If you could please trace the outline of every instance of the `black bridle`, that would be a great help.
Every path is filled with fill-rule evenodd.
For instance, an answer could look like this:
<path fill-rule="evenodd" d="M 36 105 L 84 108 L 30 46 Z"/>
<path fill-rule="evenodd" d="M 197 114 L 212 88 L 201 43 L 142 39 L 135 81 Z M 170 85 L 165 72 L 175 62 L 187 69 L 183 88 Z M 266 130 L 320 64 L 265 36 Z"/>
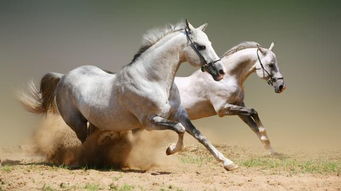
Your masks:
<path fill-rule="evenodd" d="M 194 51 L 198 56 L 200 59 L 202 64 L 201 69 L 203 72 L 206 71 L 207 71 L 214 74 L 214 75 L 218 75 L 218 74 L 213 68 L 215 67 L 212 65 L 221 60 L 221 58 L 218 59 L 208 63 L 197 48 L 195 44 L 192 39 L 191 40 L 190 33 L 191 33 L 189 28 L 188 26 L 184 29 L 188 42 L 189 40 L 190 45 Z"/>
<path fill-rule="evenodd" d="M 264 65 L 263 65 L 258 52 L 261 51 L 259 47 L 258 46 L 256 53 L 257 51 L 257 57 L 259 62 L 261 66 L 261 68 L 256 68 L 256 70 L 261 69 L 262 69 L 263 73 L 263 77 L 265 77 L 265 72 L 268 76 L 267 83 L 272 86 L 274 85 L 272 84 L 278 80 L 282 80 L 285 78 L 281 77 L 278 77 L 280 78 L 275 77 L 269 72 L 265 69 Z"/>

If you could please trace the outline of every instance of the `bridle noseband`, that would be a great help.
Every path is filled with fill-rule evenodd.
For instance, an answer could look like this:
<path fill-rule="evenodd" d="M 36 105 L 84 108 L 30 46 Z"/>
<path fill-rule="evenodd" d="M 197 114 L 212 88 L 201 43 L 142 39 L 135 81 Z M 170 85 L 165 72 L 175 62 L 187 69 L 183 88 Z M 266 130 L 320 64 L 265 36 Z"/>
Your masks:
<path fill-rule="evenodd" d="M 218 59 L 208 63 L 202 55 L 195 45 L 195 44 L 192 39 L 191 40 L 190 33 L 191 33 L 189 28 L 187 26 L 184 30 L 188 41 L 189 41 L 190 45 L 194 51 L 198 56 L 203 64 L 202 63 L 201 69 L 203 72 L 206 71 L 210 71 L 210 73 L 215 73 L 215 75 L 219 75 L 218 74 L 216 71 L 212 70 L 214 64 L 222 59 L 220 58 Z"/>
<path fill-rule="evenodd" d="M 269 72 L 265 69 L 264 65 L 263 65 L 258 52 L 260 51 L 260 49 L 258 46 L 256 53 L 257 53 L 257 57 L 259 62 L 261 66 L 261 68 L 256 68 L 256 70 L 261 69 L 262 69 L 263 73 L 263 77 L 265 77 L 265 73 L 267 74 L 269 78 L 267 79 L 267 83 L 272 86 L 274 85 L 272 84 L 278 80 L 282 80 L 285 78 L 281 77 L 279 78 L 275 77 Z"/>

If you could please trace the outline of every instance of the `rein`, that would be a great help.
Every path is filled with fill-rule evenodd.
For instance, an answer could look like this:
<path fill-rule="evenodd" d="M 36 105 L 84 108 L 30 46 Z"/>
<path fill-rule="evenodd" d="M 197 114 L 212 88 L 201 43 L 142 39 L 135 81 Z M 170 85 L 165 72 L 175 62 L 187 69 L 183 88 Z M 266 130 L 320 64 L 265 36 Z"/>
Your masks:
<path fill-rule="evenodd" d="M 208 63 L 200 52 L 195 45 L 195 44 L 191 38 L 190 35 L 190 31 L 188 27 L 184 28 L 187 39 L 190 43 L 190 45 L 194 51 L 199 57 L 202 63 L 201 69 L 204 73 L 204 71 L 209 71 L 214 74 L 217 75 L 215 70 L 211 69 L 213 68 L 213 64 L 221 60 L 221 58 L 218 59 Z"/>
<path fill-rule="evenodd" d="M 267 83 L 272 86 L 274 85 L 272 84 L 278 80 L 283 80 L 284 78 L 282 77 L 278 78 L 274 77 L 271 73 L 266 70 L 261 60 L 258 52 L 261 50 L 258 48 L 257 47 L 257 52 L 256 50 L 258 60 L 261 66 L 261 68 L 256 68 L 256 70 L 261 69 L 262 69 L 263 73 L 263 77 L 265 77 L 265 73 L 267 74 L 269 78 L 268 77 Z"/>

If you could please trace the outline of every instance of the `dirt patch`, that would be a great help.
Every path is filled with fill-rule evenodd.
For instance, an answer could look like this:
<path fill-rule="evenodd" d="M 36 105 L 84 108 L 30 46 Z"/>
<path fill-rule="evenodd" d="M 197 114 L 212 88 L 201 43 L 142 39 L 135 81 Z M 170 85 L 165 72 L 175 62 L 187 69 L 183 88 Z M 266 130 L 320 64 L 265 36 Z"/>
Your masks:
<path fill-rule="evenodd" d="M 33 137 L 33 143 L 36 153 L 46 157 L 46 161 L 56 165 L 64 165 L 76 167 L 81 166 L 100 168 L 112 167 L 119 168 L 136 168 L 146 170 L 152 167 L 164 163 L 168 160 L 159 156 L 164 156 L 164 152 L 174 136 L 171 132 L 154 132 L 140 131 L 133 134 L 130 130 L 129 132 L 117 133 L 109 131 L 98 131 L 94 133 L 88 138 L 84 144 L 81 144 L 75 134 L 64 122 L 59 115 L 49 114 L 42 122 Z"/>

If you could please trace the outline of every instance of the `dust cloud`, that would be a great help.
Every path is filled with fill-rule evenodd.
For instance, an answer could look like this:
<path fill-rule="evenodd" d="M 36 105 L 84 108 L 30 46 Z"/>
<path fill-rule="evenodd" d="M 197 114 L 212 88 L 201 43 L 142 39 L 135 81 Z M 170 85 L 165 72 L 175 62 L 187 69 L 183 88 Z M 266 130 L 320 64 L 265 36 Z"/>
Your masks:
<path fill-rule="evenodd" d="M 131 131 L 123 133 L 117 133 L 109 131 L 97 131 L 87 138 L 84 144 L 80 142 L 71 128 L 67 126 L 59 115 L 53 114 L 48 114 L 42 121 L 39 127 L 35 132 L 33 136 L 34 153 L 41 155 L 46 158 L 46 161 L 57 165 L 65 165 L 71 167 L 117 168 L 124 168 L 146 170 L 158 166 L 165 165 L 173 159 L 166 156 L 165 151 L 168 145 L 173 141 L 176 136 L 174 132 L 158 132 L 140 131 L 133 134 Z"/>

